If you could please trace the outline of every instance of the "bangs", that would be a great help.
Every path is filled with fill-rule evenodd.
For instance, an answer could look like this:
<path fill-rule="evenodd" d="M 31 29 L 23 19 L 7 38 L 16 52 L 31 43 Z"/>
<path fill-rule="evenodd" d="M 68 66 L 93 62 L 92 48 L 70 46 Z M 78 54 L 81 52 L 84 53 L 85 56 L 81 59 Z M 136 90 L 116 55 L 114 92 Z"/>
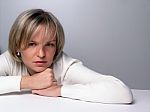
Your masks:
<path fill-rule="evenodd" d="M 54 39 L 56 37 L 57 31 L 57 25 L 49 18 L 42 18 L 38 17 L 35 21 L 35 19 L 31 21 L 25 23 L 29 25 L 25 25 L 26 27 L 24 28 L 24 32 L 23 36 L 24 36 L 21 42 L 21 47 L 19 48 L 24 49 L 26 49 L 28 46 L 29 41 L 30 41 L 33 34 L 33 33 L 38 31 L 40 25 L 44 26 L 45 30 L 43 33 L 43 36 L 46 37 Z"/>
<path fill-rule="evenodd" d="M 46 37 L 53 39 L 51 40 L 55 39 L 56 35 L 57 29 L 55 24 L 51 22 L 52 23 L 44 24 L 40 24 L 45 27 L 45 31 L 43 36 Z"/>

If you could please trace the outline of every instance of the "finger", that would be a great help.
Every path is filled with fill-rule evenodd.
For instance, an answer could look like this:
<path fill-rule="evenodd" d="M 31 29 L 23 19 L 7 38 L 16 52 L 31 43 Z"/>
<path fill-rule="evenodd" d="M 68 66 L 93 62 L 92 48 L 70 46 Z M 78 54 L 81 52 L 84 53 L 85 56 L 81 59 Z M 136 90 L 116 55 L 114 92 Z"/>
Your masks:
<path fill-rule="evenodd" d="M 32 90 L 32 94 L 38 94 L 38 90 Z"/>
<path fill-rule="evenodd" d="M 44 91 L 42 90 L 32 90 L 32 94 L 43 95 L 44 95 Z"/>
<path fill-rule="evenodd" d="M 57 81 L 54 77 L 52 80 L 53 82 L 57 82 Z"/>
<path fill-rule="evenodd" d="M 56 86 L 57 84 L 57 82 L 55 80 L 53 83 L 52 81 L 52 86 Z"/>

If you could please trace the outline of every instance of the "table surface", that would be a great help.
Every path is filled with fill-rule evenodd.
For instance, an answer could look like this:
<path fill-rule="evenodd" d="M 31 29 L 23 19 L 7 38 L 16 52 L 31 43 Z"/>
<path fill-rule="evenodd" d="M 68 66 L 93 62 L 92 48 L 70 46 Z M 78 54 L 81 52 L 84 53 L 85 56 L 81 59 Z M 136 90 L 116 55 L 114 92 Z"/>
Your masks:
<path fill-rule="evenodd" d="M 19 93 L 14 93 L 2 95 L 0 95 L 0 112 L 150 112 L 150 90 L 140 90 L 132 89 L 134 98 L 134 103 L 129 105 L 130 104 L 110 104 L 94 103 L 77 100 L 69 99 L 70 98 L 54 97 L 47 97 L 43 96 L 33 95 L 29 92 L 28 91 L 24 91 Z"/>

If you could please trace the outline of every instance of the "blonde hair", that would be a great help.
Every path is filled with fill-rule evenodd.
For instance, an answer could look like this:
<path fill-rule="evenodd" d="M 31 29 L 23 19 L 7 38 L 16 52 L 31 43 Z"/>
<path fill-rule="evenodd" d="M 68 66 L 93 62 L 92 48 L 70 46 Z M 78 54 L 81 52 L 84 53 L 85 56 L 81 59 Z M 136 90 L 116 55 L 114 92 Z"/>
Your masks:
<path fill-rule="evenodd" d="M 47 35 L 47 31 L 50 27 L 54 26 L 55 27 L 56 37 L 56 52 L 54 58 L 54 62 L 55 62 L 57 58 L 58 58 L 62 51 L 64 46 L 65 40 L 65 38 L 63 28 L 59 21 L 58 20 L 52 13 L 44 11 L 45 10 L 39 9 L 32 9 L 23 12 L 19 15 L 12 26 L 11 31 L 10 29 L 9 40 L 8 49 L 10 53 L 13 58 L 14 59 L 19 62 L 22 62 L 20 57 L 17 56 L 17 53 L 19 49 L 24 49 L 26 48 L 33 33 L 37 28 L 39 25 L 44 24 L 47 30 L 45 32 Z"/>

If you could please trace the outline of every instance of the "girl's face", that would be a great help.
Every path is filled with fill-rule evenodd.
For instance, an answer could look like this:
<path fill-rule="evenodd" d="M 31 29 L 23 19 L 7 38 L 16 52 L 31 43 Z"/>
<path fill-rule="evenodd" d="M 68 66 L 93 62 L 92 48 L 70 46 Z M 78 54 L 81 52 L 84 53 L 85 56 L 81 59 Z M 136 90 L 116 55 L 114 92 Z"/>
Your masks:
<path fill-rule="evenodd" d="M 37 30 L 35 31 L 31 37 L 31 38 L 28 44 L 27 48 L 23 49 L 25 50 L 20 51 L 21 53 L 21 57 L 23 62 L 27 68 L 29 73 L 32 74 L 44 71 L 46 68 L 50 67 L 53 61 L 54 56 L 56 51 L 56 43 L 55 28 L 51 28 L 49 29 L 50 35 L 51 36 L 46 36 L 45 33 L 45 27 L 43 25 L 39 25 Z"/>

